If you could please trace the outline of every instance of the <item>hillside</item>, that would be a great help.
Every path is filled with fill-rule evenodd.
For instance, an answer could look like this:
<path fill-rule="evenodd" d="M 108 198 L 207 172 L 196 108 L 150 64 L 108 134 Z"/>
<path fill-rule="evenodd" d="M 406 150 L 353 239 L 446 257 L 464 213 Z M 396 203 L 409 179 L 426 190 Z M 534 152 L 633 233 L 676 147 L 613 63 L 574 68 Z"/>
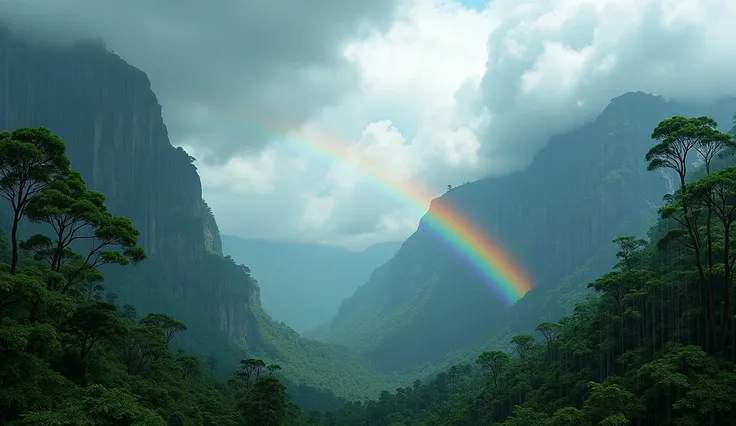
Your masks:
<path fill-rule="evenodd" d="M 131 303 L 144 315 L 149 312 L 162 312 L 174 316 L 190 327 L 177 341 L 177 345 L 201 357 L 215 357 L 220 372 L 230 374 L 240 360 L 258 352 L 264 359 L 295 360 L 298 364 L 284 366 L 284 375 L 294 384 L 325 385 L 313 372 L 328 369 L 333 372 L 330 389 L 340 396 L 355 398 L 377 394 L 384 386 L 384 377 L 368 368 L 363 360 L 340 349 L 300 338 L 292 331 L 275 323 L 261 311 L 258 285 L 246 268 L 222 256 L 220 237 L 216 222 L 202 197 L 200 178 L 189 154 L 170 144 L 159 104 L 146 75 L 97 43 L 85 43 L 70 49 L 60 49 L 32 44 L 19 39 L 0 27 L 0 132 L 21 127 L 46 127 L 65 140 L 72 167 L 81 173 L 90 189 L 101 191 L 107 196 L 107 206 L 113 214 L 128 217 L 141 232 L 139 243 L 148 254 L 148 259 L 136 267 L 121 269 L 114 267 L 104 268 L 106 292 L 114 296 L 120 304 Z M 21 237 L 34 233 L 35 227 L 24 225 Z M 0 226 L 7 228 L 9 216 L 0 213 Z"/>
<path fill-rule="evenodd" d="M 672 115 L 710 115 L 722 123 L 729 123 L 736 105 L 733 99 L 710 105 L 688 105 L 641 93 L 628 93 L 612 100 L 596 120 L 566 134 L 553 137 L 526 170 L 507 176 L 482 180 L 460 186 L 443 195 L 439 200 L 477 223 L 533 277 L 534 289 L 512 307 L 504 305 L 485 284 L 421 224 L 393 258 L 374 273 L 370 280 L 341 305 L 339 312 L 321 339 L 350 346 L 364 353 L 385 371 L 405 370 L 420 364 L 438 362 L 454 351 L 481 346 L 504 335 L 532 328 L 541 320 L 555 320 L 569 311 L 574 303 L 586 297 L 585 284 L 611 268 L 616 250 L 609 242 L 620 234 L 644 235 L 669 184 L 661 173 L 647 173 L 643 157 L 651 144 L 651 129 L 661 120 Z"/>
<path fill-rule="evenodd" d="M 670 153 L 683 153 L 679 141 L 697 141 L 695 146 L 727 155 L 712 158 L 709 170 L 702 166 L 690 167 L 684 174 L 687 185 L 675 183 L 678 191 L 649 232 L 649 241 L 623 235 L 614 242 L 617 262 L 613 269 L 588 284 L 597 293 L 558 321 L 539 323 L 534 332 L 509 336 L 502 342 L 509 350 L 479 350 L 473 357 L 429 379 L 382 395 L 380 400 L 351 405 L 325 419 L 327 424 L 396 424 L 409 425 L 450 424 L 458 426 L 497 424 L 502 426 L 615 425 L 736 425 L 732 412 L 736 407 L 736 381 L 733 306 L 727 303 L 734 290 L 731 273 L 734 246 L 719 244 L 733 228 L 736 194 L 736 159 L 711 139 L 699 139 L 713 130 L 691 125 L 695 120 L 668 117 L 660 142 L 653 164 Z M 692 211 L 695 222 L 682 221 L 685 211 Z M 698 157 L 709 150 L 690 150 L 688 157 Z M 709 298 L 718 309 L 710 314 Z M 708 217 L 720 216 L 708 226 Z M 689 193 L 688 208 L 683 195 Z M 718 141 L 729 140 L 720 133 Z M 677 138 L 665 137 L 677 133 Z"/>
<path fill-rule="evenodd" d="M 399 248 L 400 243 L 383 243 L 374 245 L 360 252 L 353 252 L 344 248 L 315 244 L 250 240 L 228 235 L 222 235 L 222 249 L 224 254 L 229 255 L 237 262 L 247 264 L 258 281 L 263 309 L 275 320 L 282 321 L 298 332 L 305 333 L 331 320 L 343 299 L 352 295 L 357 288 L 368 280 L 373 270 L 391 258 Z"/>

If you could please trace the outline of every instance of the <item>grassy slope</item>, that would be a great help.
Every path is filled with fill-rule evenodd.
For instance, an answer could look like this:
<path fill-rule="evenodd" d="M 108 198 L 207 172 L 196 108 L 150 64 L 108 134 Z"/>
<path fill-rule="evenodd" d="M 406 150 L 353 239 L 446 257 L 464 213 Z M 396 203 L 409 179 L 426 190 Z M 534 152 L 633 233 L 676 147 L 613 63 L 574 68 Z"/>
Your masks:
<path fill-rule="evenodd" d="M 366 360 L 345 348 L 304 338 L 284 324 L 275 322 L 262 309 L 256 309 L 262 343 L 256 351 L 257 355 L 271 362 L 281 365 L 284 376 L 298 384 L 304 384 L 321 389 L 328 389 L 338 396 L 351 400 L 358 400 L 377 397 L 383 390 L 394 389 L 407 383 L 414 375 L 389 375 L 373 369 Z"/>

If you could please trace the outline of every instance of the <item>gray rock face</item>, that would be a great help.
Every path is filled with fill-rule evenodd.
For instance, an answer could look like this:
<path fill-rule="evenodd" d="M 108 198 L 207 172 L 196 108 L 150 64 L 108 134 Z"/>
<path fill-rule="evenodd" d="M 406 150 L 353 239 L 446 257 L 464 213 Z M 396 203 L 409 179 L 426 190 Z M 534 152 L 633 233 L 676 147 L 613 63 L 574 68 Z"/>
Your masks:
<path fill-rule="evenodd" d="M 144 304 L 141 308 L 166 311 L 169 306 L 158 306 L 170 302 L 180 305 L 175 311 L 194 310 L 241 345 L 251 345 L 257 343 L 257 327 L 250 307 L 258 303 L 258 288 L 251 278 L 230 261 L 222 258 L 220 235 L 215 220 L 202 197 L 201 182 L 191 158 L 185 151 L 170 144 L 160 105 L 145 74 L 95 42 L 70 49 L 57 49 L 25 43 L 0 27 L 0 131 L 29 126 L 47 127 L 66 141 L 73 167 L 81 172 L 91 189 L 102 191 L 108 197 L 108 206 L 113 213 L 131 218 L 141 232 L 141 243 L 150 258 L 142 267 L 124 270 L 123 274 L 108 272 L 108 288 L 112 287 L 122 298 Z M 213 263 L 224 263 L 226 272 L 208 275 Z M 140 281 L 121 285 L 123 280 Z M 228 277 L 217 277 L 229 271 Z M 152 291 L 156 297 L 145 296 Z"/>

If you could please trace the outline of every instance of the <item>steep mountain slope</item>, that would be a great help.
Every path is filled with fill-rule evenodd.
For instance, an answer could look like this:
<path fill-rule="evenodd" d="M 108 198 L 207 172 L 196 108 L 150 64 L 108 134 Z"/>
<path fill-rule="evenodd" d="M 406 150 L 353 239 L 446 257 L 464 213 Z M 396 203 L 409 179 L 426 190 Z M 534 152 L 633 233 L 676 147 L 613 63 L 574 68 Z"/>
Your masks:
<path fill-rule="evenodd" d="M 201 183 L 190 158 L 182 149 L 171 146 L 161 115 L 161 110 L 145 74 L 95 44 L 82 45 L 70 50 L 60 50 L 25 44 L 5 33 L 0 35 L 0 128 L 9 129 L 25 126 L 44 126 L 64 138 L 73 167 L 82 173 L 90 187 L 107 195 L 109 208 L 116 214 L 131 218 L 141 232 L 140 242 L 150 259 L 134 272 L 146 278 L 144 282 L 159 282 L 171 286 L 167 288 L 154 288 L 136 283 L 134 289 L 110 277 L 107 289 L 120 293 L 123 298 L 134 297 L 150 310 L 148 302 L 162 296 L 174 305 L 197 300 L 197 314 L 202 314 L 208 326 L 214 326 L 239 344 L 246 346 L 256 344 L 258 331 L 250 306 L 258 302 L 258 289 L 222 258 L 218 231 L 215 222 L 201 196 Z M 206 273 L 218 269 L 225 279 Z M 155 297 L 148 297 L 148 292 L 162 292 Z M 198 324 L 193 324 L 193 333 L 197 333 Z"/>
<path fill-rule="evenodd" d="M 333 317 L 343 299 L 352 295 L 357 288 L 368 280 L 372 271 L 392 257 L 399 248 L 400 243 L 383 243 L 374 245 L 361 252 L 353 252 L 343 248 L 314 244 L 306 244 L 249 240 L 223 234 L 222 239 L 223 252 L 239 262 L 247 264 L 258 280 L 263 308 L 276 320 L 283 321 L 295 330 L 301 333 L 307 332 L 328 321 Z"/>
<path fill-rule="evenodd" d="M 354 347 L 366 354 L 383 370 L 400 370 L 422 363 L 439 361 L 452 351 L 485 343 L 493 336 L 510 329 L 526 329 L 535 325 L 542 319 L 559 317 L 585 294 L 584 285 L 610 268 L 614 262 L 614 247 L 610 240 L 621 234 L 644 235 L 668 185 L 664 175 L 647 172 L 643 154 L 652 146 L 651 130 L 660 120 L 672 115 L 709 115 L 726 124 L 736 108 L 736 101 L 730 100 L 711 105 L 685 105 L 642 93 L 629 93 L 614 99 L 595 121 L 566 134 L 554 137 L 526 170 L 502 177 L 482 180 L 455 188 L 441 197 L 441 202 L 452 207 L 477 224 L 512 255 L 533 278 L 535 288 L 513 307 L 504 306 L 489 288 L 428 230 L 424 221 L 393 258 L 374 273 L 370 281 L 344 302 L 329 328 L 320 338 Z"/>
<path fill-rule="evenodd" d="M 272 321 L 260 308 L 259 287 L 247 268 L 222 256 L 219 232 L 214 218 L 202 198 L 200 179 L 189 155 L 170 144 L 159 104 L 146 75 L 96 43 L 89 43 L 69 49 L 59 49 L 30 44 L 17 38 L 0 25 L 0 131 L 27 126 L 44 126 L 65 139 L 73 167 L 81 172 L 90 188 L 106 193 L 108 206 L 114 214 L 128 216 L 141 231 L 140 243 L 150 257 L 138 267 L 105 269 L 107 291 L 117 294 L 119 302 L 135 304 L 142 314 L 153 311 L 172 314 L 190 327 L 178 340 L 183 347 L 196 354 L 215 356 L 222 372 L 232 372 L 238 360 L 253 354 L 282 363 L 284 375 L 294 382 L 309 385 L 325 385 L 315 372 L 328 371 L 332 389 L 341 396 L 353 398 L 375 394 L 394 383 L 368 367 L 364 360 L 342 349 L 299 338 L 294 331 Z M 9 219 L 0 211 L 0 226 L 6 227 Z M 33 230 L 24 224 L 25 236 Z"/>

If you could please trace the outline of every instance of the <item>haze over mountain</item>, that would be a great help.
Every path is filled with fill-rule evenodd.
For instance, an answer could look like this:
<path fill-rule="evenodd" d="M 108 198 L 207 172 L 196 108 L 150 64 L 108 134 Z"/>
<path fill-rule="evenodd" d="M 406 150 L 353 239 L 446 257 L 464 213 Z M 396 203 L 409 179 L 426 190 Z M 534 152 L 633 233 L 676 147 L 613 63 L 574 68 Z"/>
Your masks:
<path fill-rule="evenodd" d="M 296 399 L 316 407 L 335 406 L 335 394 L 353 399 L 374 395 L 387 386 L 392 387 L 398 382 L 375 371 L 361 358 L 341 348 L 302 339 L 296 332 L 271 319 L 261 308 L 258 283 L 247 267 L 223 256 L 218 224 L 201 195 L 201 184 L 192 158 L 182 149 L 171 146 L 159 103 L 145 74 L 96 43 L 83 43 L 69 49 L 35 43 L 0 26 L 0 60 L 3 72 L 0 82 L 0 133 L 5 141 L 6 132 L 25 126 L 45 126 L 66 141 L 66 154 L 89 188 L 106 194 L 106 206 L 112 214 L 128 217 L 140 232 L 138 243 L 145 251 L 148 259 L 136 266 L 122 268 L 103 264 L 104 282 L 90 276 L 81 304 L 91 303 L 85 295 L 116 302 L 117 314 L 136 321 L 151 313 L 165 313 L 188 326 L 171 349 L 184 349 L 196 354 L 200 366 L 209 358 L 211 374 L 229 376 L 241 360 L 255 357 L 284 365 L 280 375 Z M 10 232 L 14 215 L 5 197 L 0 206 L 0 241 Z M 0 260 L 0 301 L 13 300 L 14 288 L 8 286 L 4 258 Z M 134 340 L 131 349 L 143 365 L 152 355 L 145 342 Z M 18 238 L 24 239 L 46 228 L 23 221 Z M 115 352 L 120 350 L 120 342 L 107 341 Z M 23 251 L 23 259 L 33 260 L 32 253 Z M 179 416 L 183 409 L 172 408 L 172 416 Z M 27 320 L 28 314 L 21 305 L 18 311 Z M 345 379 L 345 388 L 337 384 L 340 376 Z M 19 289 L 27 289 L 28 283 L 21 281 Z M 90 380 L 102 380 L 94 374 L 90 373 Z M 0 367 L 2 378 L 10 373 Z M 3 173 L 9 165 L 3 157 Z M 351 374 L 339 373 L 345 367 Z M 4 388 L 0 396 L 11 391 Z"/>
<path fill-rule="evenodd" d="M 374 269 L 383 264 L 395 254 L 401 243 L 386 242 L 377 244 L 359 252 L 355 252 L 342 248 L 316 244 L 311 244 L 248 240 L 228 235 L 222 235 L 222 253 L 232 256 L 237 262 L 248 265 L 259 284 L 261 301 L 264 309 L 276 320 L 283 321 L 292 328 L 301 333 L 310 331 L 332 319 L 342 301 L 353 294 L 356 289 L 367 281 Z"/>
<path fill-rule="evenodd" d="M 531 332 L 540 321 L 555 321 L 586 296 L 585 285 L 613 267 L 616 252 L 612 240 L 620 235 L 645 236 L 661 205 L 661 194 L 669 190 L 671 183 L 666 175 L 648 172 L 644 156 L 650 147 L 651 130 L 659 121 L 674 115 L 715 117 L 729 131 L 736 106 L 736 97 L 707 104 L 670 101 L 637 91 L 616 97 L 593 121 L 569 132 L 552 137 L 526 170 L 502 177 L 488 178 L 454 188 L 437 200 L 477 224 L 515 259 L 520 268 L 532 274 L 534 288 L 512 308 L 499 297 L 499 285 L 469 268 L 463 254 L 458 254 L 433 232 L 431 222 L 423 222 L 392 259 L 373 273 L 369 281 L 344 302 L 332 323 L 315 336 L 326 341 L 351 346 L 366 354 L 380 368 L 390 371 L 410 369 L 418 365 L 442 361 L 452 351 L 484 344 L 503 333 Z"/>
<path fill-rule="evenodd" d="M 161 101 L 174 146 L 183 146 L 197 161 L 204 195 L 224 233 L 245 238 L 334 243 L 360 249 L 377 242 L 403 240 L 415 231 L 430 199 L 417 208 L 407 208 L 405 200 L 386 197 L 386 191 L 354 169 L 375 170 L 390 185 L 424 187 L 431 197 L 441 195 L 448 184 L 456 185 L 488 175 L 504 174 L 527 166 L 534 155 L 552 136 L 594 119 L 612 98 L 630 91 L 642 91 L 684 101 L 736 95 L 736 62 L 729 39 L 736 13 L 736 3 L 719 0 L 673 2 L 669 0 L 572 0 L 464 2 L 437 0 L 324 1 L 317 6 L 289 0 L 267 8 L 257 1 L 196 3 L 184 7 L 173 1 L 34 0 L 0 2 L 0 17 L 26 36 L 59 42 L 80 37 L 99 37 L 130 63 L 146 71 Z M 348 147 L 339 158 L 315 150 L 315 145 L 326 140 Z"/>
<path fill-rule="evenodd" d="M 685 425 L 736 426 L 736 289 L 733 270 L 736 259 L 736 54 L 736 3 L 723 0 L 445 0 L 176 2 L 172 1 L 0 0 L 0 426 L 66 426 L 112 424 L 211 426 L 495 425 L 508 426 Z M 529 275 L 531 291 L 507 298 L 515 284 L 509 264 Z M 484 238 L 498 250 L 482 250 Z"/>

